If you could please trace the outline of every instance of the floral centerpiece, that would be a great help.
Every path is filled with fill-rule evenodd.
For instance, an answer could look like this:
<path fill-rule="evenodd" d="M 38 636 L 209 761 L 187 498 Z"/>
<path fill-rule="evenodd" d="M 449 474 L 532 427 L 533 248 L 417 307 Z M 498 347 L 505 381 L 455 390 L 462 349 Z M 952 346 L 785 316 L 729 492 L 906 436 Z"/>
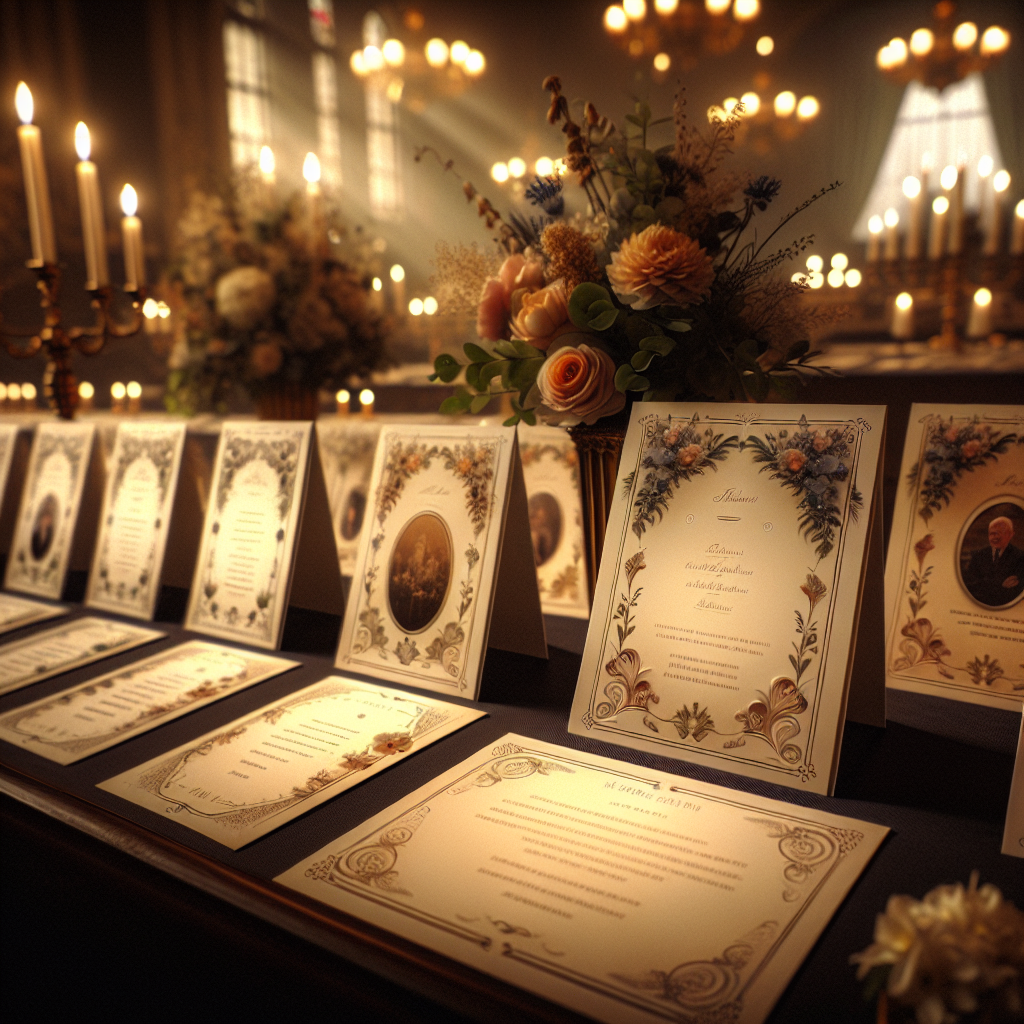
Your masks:
<path fill-rule="evenodd" d="M 811 244 L 812 236 L 800 237 L 777 249 L 770 243 L 794 216 L 839 184 L 829 185 L 790 212 L 761 239 L 754 221 L 775 201 L 781 186 L 778 180 L 730 173 L 724 167 L 743 108 L 699 126 L 688 120 L 683 93 L 677 95 L 672 118 L 654 119 L 647 103 L 638 102 L 621 130 L 588 103 L 576 121 L 557 76 L 542 83 L 552 98 L 547 120 L 566 134 L 566 169 L 587 197 L 587 212 L 568 216 L 563 177 L 538 177 L 525 192 L 530 211 L 503 215 L 467 181 L 462 188 L 494 235 L 495 248 L 439 246 L 436 263 L 438 290 L 449 312 L 476 311 L 480 343 L 465 344 L 466 363 L 446 353 L 436 359 L 434 379 L 465 382 L 442 405 L 443 412 L 480 412 L 499 393 L 511 396 L 511 425 L 521 420 L 592 424 L 623 409 L 628 399 L 762 401 L 773 390 L 784 395 L 801 376 L 825 370 L 809 364 L 811 331 L 837 314 L 817 311 L 804 301 L 805 285 L 772 273 Z M 652 137 L 668 121 L 674 128 L 671 142 L 656 148 Z"/>
<path fill-rule="evenodd" d="M 165 403 L 172 412 L 225 411 L 241 390 L 260 406 L 283 394 L 306 396 L 304 418 L 315 415 L 318 389 L 338 390 L 383 365 L 387 323 L 371 301 L 371 255 L 360 231 L 348 232 L 335 209 L 300 195 L 283 204 L 275 203 L 257 183 L 241 180 L 229 198 L 194 192 L 179 225 L 178 253 L 169 273 L 177 330 L 170 356 Z"/>

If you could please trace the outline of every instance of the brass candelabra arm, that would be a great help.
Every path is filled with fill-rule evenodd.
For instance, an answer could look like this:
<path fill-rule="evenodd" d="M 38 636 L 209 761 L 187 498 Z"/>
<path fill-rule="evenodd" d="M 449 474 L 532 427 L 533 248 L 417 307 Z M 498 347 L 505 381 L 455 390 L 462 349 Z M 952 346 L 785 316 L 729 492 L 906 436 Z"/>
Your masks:
<path fill-rule="evenodd" d="M 113 290 L 109 285 L 90 290 L 91 304 L 96 311 L 96 322 L 91 326 L 70 328 L 67 333 L 68 339 L 75 349 L 87 355 L 93 355 L 101 351 L 110 338 L 123 338 L 132 336 L 140 330 L 143 322 L 142 305 L 145 298 L 145 290 L 142 286 L 126 292 L 131 302 L 132 314 L 130 321 L 126 323 L 118 323 L 111 314 Z"/>

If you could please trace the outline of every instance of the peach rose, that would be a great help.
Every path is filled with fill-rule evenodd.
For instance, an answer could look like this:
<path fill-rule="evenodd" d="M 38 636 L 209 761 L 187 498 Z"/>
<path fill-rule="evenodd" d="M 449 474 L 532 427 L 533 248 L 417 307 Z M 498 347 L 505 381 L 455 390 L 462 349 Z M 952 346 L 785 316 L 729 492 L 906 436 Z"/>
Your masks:
<path fill-rule="evenodd" d="M 962 448 L 962 454 L 968 458 L 974 458 L 981 450 L 981 444 L 979 440 L 975 439 L 971 439 L 964 444 Z"/>
<path fill-rule="evenodd" d="M 564 346 L 551 355 L 543 364 L 537 378 L 537 385 L 544 404 L 555 412 L 570 414 L 591 426 L 599 418 L 619 411 L 625 406 L 625 396 L 614 387 L 615 363 L 607 353 L 582 343 L 578 347 Z"/>
<path fill-rule="evenodd" d="M 516 254 L 504 260 L 497 278 L 491 278 L 485 283 L 478 308 L 477 332 L 480 338 L 493 341 L 510 338 L 509 323 L 512 293 L 522 288 L 532 291 L 543 287 L 543 266 L 539 261 L 526 259 L 522 254 Z"/>
<path fill-rule="evenodd" d="M 791 472 L 797 472 L 802 469 L 806 461 L 806 455 L 797 449 L 788 449 L 783 451 L 780 457 L 781 464 Z"/>
<path fill-rule="evenodd" d="M 816 432 L 812 442 L 812 445 L 815 451 L 819 453 L 823 451 L 829 444 L 829 438 L 819 432 Z"/>
<path fill-rule="evenodd" d="M 612 254 L 607 273 L 613 289 L 622 301 L 627 302 L 635 309 L 641 310 L 664 304 L 688 305 L 708 296 L 714 277 L 711 258 L 697 242 L 671 228 L 658 224 L 653 224 L 622 243 L 618 251 Z"/>
<path fill-rule="evenodd" d="M 562 281 L 558 280 L 544 288 L 531 292 L 521 288 L 513 292 L 511 302 L 511 334 L 513 338 L 527 342 L 546 352 L 554 339 L 562 334 L 577 330 L 569 319 L 567 300 Z"/>
<path fill-rule="evenodd" d="M 948 443 L 954 443 L 957 439 L 959 432 L 958 428 L 954 426 L 950 426 L 945 432 L 944 437 Z"/>
<path fill-rule="evenodd" d="M 689 467 L 699 460 L 702 455 L 702 449 L 700 445 L 696 444 L 691 444 L 679 450 L 677 454 L 677 461 L 684 467 Z"/>

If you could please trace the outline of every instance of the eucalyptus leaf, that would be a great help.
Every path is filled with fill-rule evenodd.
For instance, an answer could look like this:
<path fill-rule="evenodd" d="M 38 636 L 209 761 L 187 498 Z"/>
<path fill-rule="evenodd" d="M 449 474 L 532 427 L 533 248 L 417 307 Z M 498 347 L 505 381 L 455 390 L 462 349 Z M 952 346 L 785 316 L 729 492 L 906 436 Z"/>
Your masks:
<path fill-rule="evenodd" d="M 460 388 L 455 394 L 446 399 L 441 403 L 439 411 L 443 414 L 447 415 L 462 414 L 468 411 L 474 397 L 467 390 Z"/>
<path fill-rule="evenodd" d="M 637 371 L 645 371 L 650 365 L 655 355 L 653 351 L 640 350 L 633 355 L 630 361 L 630 365 Z"/>
<path fill-rule="evenodd" d="M 666 356 L 678 345 L 674 340 L 664 335 L 653 335 L 643 338 L 639 343 L 639 348 L 643 351 L 647 351 L 656 353 L 662 356 Z M 642 369 L 646 367 L 638 367 L 638 369 Z"/>
<path fill-rule="evenodd" d="M 672 320 L 667 323 L 665 327 L 678 333 L 684 333 L 692 330 L 692 323 L 684 320 Z"/>
<path fill-rule="evenodd" d="M 589 320 L 588 311 L 595 302 L 610 301 L 610 293 L 600 285 L 590 282 L 584 282 L 576 286 L 569 298 L 568 307 L 570 318 L 575 326 L 581 329 L 586 329 Z"/>
<path fill-rule="evenodd" d="M 468 387 L 479 391 L 485 389 L 487 385 L 481 386 L 480 379 L 480 373 L 484 364 L 477 362 L 469 364 L 466 368 L 465 378 Z"/>
<path fill-rule="evenodd" d="M 488 362 L 492 360 L 493 356 L 480 346 L 470 342 L 463 346 L 465 355 L 473 362 Z"/>
<path fill-rule="evenodd" d="M 519 353 L 513 342 L 505 340 L 494 343 L 494 351 L 505 358 L 515 358 L 519 356 Z"/>
<path fill-rule="evenodd" d="M 476 414 L 480 413 L 489 403 L 491 399 L 491 394 L 482 394 L 474 397 L 471 402 L 469 408 L 471 413 Z"/>
<path fill-rule="evenodd" d="M 604 331 L 614 325 L 618 315 L 618 311 L 613 308 L 610 310 L 606 310 L 587 322 L 587 326 L 596 331 Z"/>
<path fill-rule="evenodd" d="M 462 365 L 455 358 L 448 354 L 440 354 L 435 360 L 434 366 L 436 377 L 447 384 L 454 381 L 462 369 Z"/>
<path fill-rule="evenodd" d="M 504 373 L 509 364 L 509 360 L 495 360 L 483 365 L 479 371 L 478 388 L 483 389 L 488 387 L 491 380 L 496 376 Z"/>

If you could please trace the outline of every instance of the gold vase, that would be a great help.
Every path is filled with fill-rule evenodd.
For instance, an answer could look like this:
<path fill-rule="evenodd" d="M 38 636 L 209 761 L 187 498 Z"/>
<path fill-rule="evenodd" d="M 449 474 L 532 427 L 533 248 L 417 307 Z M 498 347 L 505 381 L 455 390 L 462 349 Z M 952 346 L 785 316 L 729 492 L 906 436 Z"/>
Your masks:
<path fill-rule="evenodd" d="M 295 383 L 284 383 L 260 395 L 255 402 L 258 419 L 264 420 L 316 420 L 319 410 L 319 398 L 317 390 Z"/>

